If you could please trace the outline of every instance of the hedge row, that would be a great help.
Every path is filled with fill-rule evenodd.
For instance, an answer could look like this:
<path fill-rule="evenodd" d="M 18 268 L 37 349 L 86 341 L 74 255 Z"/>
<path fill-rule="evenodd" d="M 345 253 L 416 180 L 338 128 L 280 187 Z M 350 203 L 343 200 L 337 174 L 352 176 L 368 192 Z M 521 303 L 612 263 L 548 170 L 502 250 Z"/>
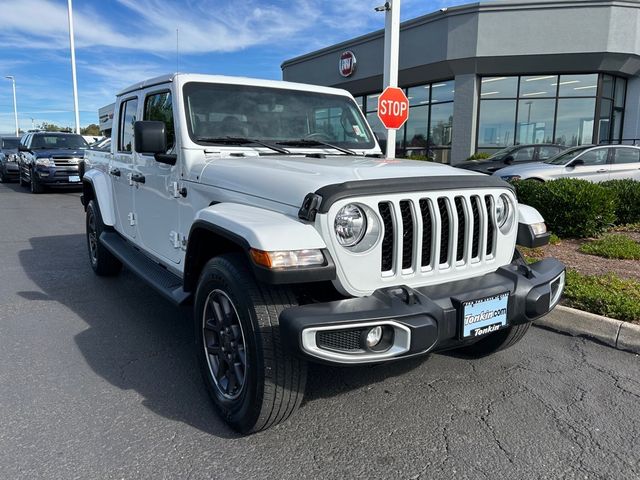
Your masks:
<path fill-rule="evenodd" d="M 640 222 L 640 182 L 631 180 L 616 180 L 597 184 L 577 179 L 559 179 L 543 183 L 531 180 L 518 181 L 514 182 L 519 202 L 535 207 L 543 216 L 550 230 L 562 238 L 581 238 L 598 236 L 613 225 L 620 225 Z"/>

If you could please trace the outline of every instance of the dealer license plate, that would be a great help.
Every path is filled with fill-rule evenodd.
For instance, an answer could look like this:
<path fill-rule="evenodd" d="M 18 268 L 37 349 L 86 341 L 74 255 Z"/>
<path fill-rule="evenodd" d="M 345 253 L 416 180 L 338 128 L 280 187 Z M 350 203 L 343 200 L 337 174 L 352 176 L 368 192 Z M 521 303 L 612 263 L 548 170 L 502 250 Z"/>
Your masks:
<path fill-rule="evenodd" d="M 69 176 L 69 182 L 80 182 L 80 177 L 78 176 Z"/>
<path fill-rule="evenodd" d="M 481 299 L 474 300 L 462 303 L 462 307 L 463 313 L 462 318 L 463 338 L 478 337 L 494 332 L 506 326 L 507 326 L 507 312 L 509 293 L 504 293 Z"/>

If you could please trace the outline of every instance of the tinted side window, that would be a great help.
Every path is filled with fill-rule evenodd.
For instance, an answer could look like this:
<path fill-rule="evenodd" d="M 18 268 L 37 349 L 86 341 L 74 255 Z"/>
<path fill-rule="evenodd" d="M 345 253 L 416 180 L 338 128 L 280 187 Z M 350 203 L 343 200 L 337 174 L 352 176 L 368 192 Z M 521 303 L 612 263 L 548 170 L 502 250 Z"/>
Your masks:
<path fill-rule="evenodd" d="M 168 151 L 172 150 L 175 144 L 175 132 L 171 92 L 163 92 L 147 96 L 144 108 L 144 120 L 161 121 L 165 123 L 167 135 Z"/>
<path fill-rule="evenodd" d="M 550 158 L 556 155 L 560 152 L 560 148 L 556 147 L 546 146 L 540 146 L 539 149 L 538 160 L 545 160 Z"/>
<path fill-rule="evenodd" d="M 583 160 L 585 165 L 603 165 L 607 163 L 607 160 L 609 149 L 603 149 L 592 150 L 585 153 L 578 157 Z"/>
<path fill-rule="evenodd" d="M 616 148 L 615 151 L 614 159 L 613 163 L 618 164 L 636 163 L 640 162 L 640 149 L 622 148 Z"/>
<path fill-rule="evenodd" d="M 512 154 L 513 157 L 515 162 L 522 161 L 528 161 L 533 159 L 533 157 L 534 147 L 525 147 L 527 148 L 523 148 L 516 151 Z"/>
<path fill-rule="evenodd" d="M 133 150 L 134 140 L 134 124 L 137 119 L 137 99 L 131 99 L 123 103 L 120 110 L 118 147 L 118 151 L 125 152 L 130 152 Z"/>

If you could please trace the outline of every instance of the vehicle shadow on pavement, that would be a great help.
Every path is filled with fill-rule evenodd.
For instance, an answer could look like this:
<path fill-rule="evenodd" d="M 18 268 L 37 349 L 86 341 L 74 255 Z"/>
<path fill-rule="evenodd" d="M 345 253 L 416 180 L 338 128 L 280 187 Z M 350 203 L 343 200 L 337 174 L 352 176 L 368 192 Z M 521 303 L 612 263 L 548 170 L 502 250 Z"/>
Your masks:
<path fill-rule="evenodd" d="M 19 260 L 25 273 L 42 291 L 19 291 L 18 296 L 31 301 L 57 302 L 77 316 L 86 326 L 80 324 L 81 332 L 74 335 L 75 343 L 87 363 L 93 371 L 119 389 L 135 391 L 140 395 L 142 404 L 155 413 L 169 419 L 185 423 L 204 432 L 224 438 L 238 438 L 217 415 L 203 385 L 193 351 L 193 333 L 190 307 L 178 308 L 168 302 L 131 273 L 125 270 L 116 278 L 102 278 L 95 276 L 88 263 L 84 234 L 30 238 L 31 249 L 19 251 Z M 420 365 L 425 359 L 413 360 L 376 367 L 354 367 L 340 368 L 311 364 L 305 398 L 305 404 L 320 398 L 333 397 L 364 386 L 381 382 L 390 377 L 402 375 Z M 50 305 L 51 314 L 68 318 L 69 312 Z"/>

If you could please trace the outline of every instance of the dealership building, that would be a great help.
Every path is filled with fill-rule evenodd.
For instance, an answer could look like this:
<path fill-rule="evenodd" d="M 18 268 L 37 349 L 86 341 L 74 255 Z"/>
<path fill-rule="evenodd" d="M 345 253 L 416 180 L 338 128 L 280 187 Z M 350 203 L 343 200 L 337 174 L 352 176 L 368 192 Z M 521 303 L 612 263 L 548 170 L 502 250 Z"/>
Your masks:
<path fill-rule="evenodd" d="M 445 9 L 404 22 L 400 34 L 399 86 L 404 88 L 410 103 L 410 118 L 396 136 L 399 154 L 428 154 L 441 162 L 457 164 L 477 151 L 492 152 L 514 144 L 559 143 L 567 146 L 597 143 L 640 143 L 640 2 L 627 0 L 582 0 L 528 1 L 517 0 L 474 3 Z M 377 117 L 377 99 L 383 87 L 384 31 L 379 31 L 285 61 L 282 66 L 284 80 L 344 88 L 354 95 L 378 135 L 383 138 L 386 132 Z"/>

